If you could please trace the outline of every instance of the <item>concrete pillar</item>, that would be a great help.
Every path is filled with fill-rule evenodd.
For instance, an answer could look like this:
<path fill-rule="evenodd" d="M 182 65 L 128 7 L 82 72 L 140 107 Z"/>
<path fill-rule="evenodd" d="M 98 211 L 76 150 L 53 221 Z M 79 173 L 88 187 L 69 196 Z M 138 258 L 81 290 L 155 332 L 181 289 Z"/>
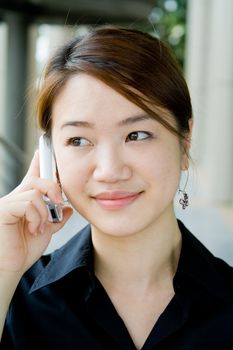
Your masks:
<path fill-rule="evenodd" d="M 7 51 L 7 76 L 6 101 L 5 137 L 11 141 L 23 151 L 25 148 L 25 126 L 26 114 L 25 116 L 26 94 L 27 66 L 28 38 L 27 32 L 28 28 L 28 20 L 23 15 L 15 13 L 8 13 L 5 17 L 8 26 Z M 9 180 L 8 191 L 15 187 L 21 180 L 24 173 L 24 168 L 23 164 L 18 163 L 16 159 L 7 157 L 8 164 L 7 165 L 8 178 Z"/>
<path fill-rule="evenodd" d="M 29 27 L 28 36 L 29 34 L 29 44 L 28 46 L 29 50 L 28 59 L 28 97 L 26 115 L 27 113 L 26 134 L 26 150 L 30 160 L 38 144 L 38 138 L 39 132 L 36 119 L 35 110 L 35 101 L 37 93 L 38 81 L 41 77 L 42 72 L 46 63 L 52 52 L 68 38 L 72 36 L 72 31 L 70 27 L 67 28 L 59 25 L 37 25 L 35 24 Z"/>
<path fill-rule="evenodd" d="M 212 15 L 209 19 L 211 22 L 211 31 L 209 39 L 209 56 L 207 70 L 206 113 L 207 122 L 205 132 L 205 144 L 203 148 L 204 155 L 203 160 L 204 167 L 208 180 L 206 184 L 208 188 L 211 200 L 218 204 L 231 204 L 233 192 L 233 139 L 232 135 L 233 127 L 233 119 L 232 115 L 233 107 L 233 43 L 232 39 L 233 27 L 233 4 L 232 0 L 212 0 Z"/>
<path fill-rule="evenodd" d="M 4 136 L 5 125 L 6 105 L 6 51 L 7 45 L 6 47 L 7 28 L 6 24 L 2 21 L 0 24 L 0 44 L 1 42 L 0 49 L 0 136 Z M 0 196 L 4 194 L 5 194 L 4 186 L 5 182 L 4 171 L 5 167 L 4 160 L 4 149 L 2 144 L 0 142 Z"/>
<path fill-rule="evenodd" d="M 188 0 L 187 15 L 187 30 L 186 51 L 185 70 L 186 80 L 187 80 L 191 95 L 193 107 L 194 121 L 194 125 L 192 145 L 192 155 L 195 161 L 198 161 L 199 165 L 203 162 L 203 150 L 206 126 L 205 105 L 206 100 L 205 98 L 207 87 L 207 69 L 209 58 L 209 38 L 211 29 L 210 26 L 209 17 L 212 9 L 211 4 L 212 0 Z"/>
<path fill-rule="evenodd" d="M 72 38 L 72 37 L 74 33 L 74 29 L 70 26 L 65 27 L 61 25 L 42 25 L 40 31 L 41 36 L 45 36 L 48 40 L 47 51 L 48 54 L 44 62 L 46 63 L 48 57 L 61 45 L 66 41 Z"/>
<path fill-rule="evenodd" d="M 38 131 L 35 113 L 35 100 L 37 92 L 38 84 L 38 69 L 36 59 L 36 48 L 38 36 L 38 25 L 31 25 L 28 29 L 28 38 L 29 42 L 28 47 L 28 69 L 27 84 L 28 96 L 26 108 L 26 131 L 25 150 L 28 157 L 28 161 L 25 168 L 27 168 L 34 153 L 34 152 L 38 145 Z"/>
<path fill-rule="evenodd" d="M 232 0 L 188 0 L 188 6 L 187 59 L 186 71 L 187 79 L 190 88 L 194 109 L 194 133 L 193 137 L 194 151 L 194 157 L 201 174 L 201 190 L 208 202 L 219 204 L 232 204 L 233 198 L 233 140 L 232 136 L 233 124 L 232 112 L 233 108 L 233 44 L 232 40 L 233 26 L 233 4 Z"/>

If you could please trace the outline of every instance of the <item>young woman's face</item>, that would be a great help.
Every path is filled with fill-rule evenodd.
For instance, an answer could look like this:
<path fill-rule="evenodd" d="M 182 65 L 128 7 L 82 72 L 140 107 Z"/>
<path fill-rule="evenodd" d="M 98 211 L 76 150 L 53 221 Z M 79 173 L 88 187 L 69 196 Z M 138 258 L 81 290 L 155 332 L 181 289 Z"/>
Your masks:
<path fill-rule="evenodd" d="M 173 213 L 173 199 L 179 183 L 180 172 L 187 162 L 186 156 L 182 152 L 178 138 L 156 121 L 145 114 L 143 110 L 100 81 L 85 74 L 80 74 L 71 78 L 54 102 L 52 113 L 53 122 L 52 136 L 59 174 L 63 190 L 75 209 L 93 225 L 102 232 L 112 235 L 124 236 L 155 227 L 156 223 L 162 218 L 166 221 Z"/>

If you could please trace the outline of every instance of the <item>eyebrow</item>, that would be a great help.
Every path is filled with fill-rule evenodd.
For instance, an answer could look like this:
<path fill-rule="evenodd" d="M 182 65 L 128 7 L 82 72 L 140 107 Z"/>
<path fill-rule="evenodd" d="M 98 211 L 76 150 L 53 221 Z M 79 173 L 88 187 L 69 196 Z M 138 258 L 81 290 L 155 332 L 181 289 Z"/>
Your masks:
<path fill-rule="evenodd" d="M 146 120 L 153 120 L 155 119 L 151 116 L 147 114 L 139 114 L 141 115 L 132 116 L 122 120 L 116 125 L 120 126 L 124 126 L 129 125 L 140 122 Z M 68 126 L 80 127 L 89 128 L 94 128 L 94 123 L 89 122 L 85 121 L 77 120 L 75 121 L 69 121 L 62 124 L 61 129 Z"/>
<path fill-rule="evenodd" d="M 63 129 L 63 128 L 68 126 L 81 127 L 90 128 L 94 128 L 94 124 L 86 121 L 81 121 L 82 120 L 78 121 L 69 121 L 63 124 L 62 123 L 61 129 Z"/>
<path fill-rule="evenodd" d="M 141 121 L 154 119 L 155 118 L 151 118 L 153 117 L 149 115 L 145 113 L 145 114 L 136 115 L 136 116 L 129 117 L 119 122 L 118 125 L 121 126 L 130 125 Z"/>

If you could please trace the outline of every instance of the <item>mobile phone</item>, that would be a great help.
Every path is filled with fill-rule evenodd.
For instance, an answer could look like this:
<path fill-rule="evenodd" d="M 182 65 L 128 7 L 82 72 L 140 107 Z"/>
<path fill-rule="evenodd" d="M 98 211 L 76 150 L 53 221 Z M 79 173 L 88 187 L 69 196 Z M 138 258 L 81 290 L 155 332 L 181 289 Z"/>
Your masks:
<path fill-rule="evenodd" d="M 54 180 L 53 179 L 53 172 L 55 161 L 53 154 L 53 152 L 50 139 L 44 135 L 42 135 L 39 139 L 39 149 L 40 171 L 40 177 L 44 179 Z M 53 203 L 45 194 L 43 198 L 47 206 L 49 215 L 49 221 L 54 223 L 61 222 L 63 218 L 62 207 L 62 205 L 58 205 Z"/>

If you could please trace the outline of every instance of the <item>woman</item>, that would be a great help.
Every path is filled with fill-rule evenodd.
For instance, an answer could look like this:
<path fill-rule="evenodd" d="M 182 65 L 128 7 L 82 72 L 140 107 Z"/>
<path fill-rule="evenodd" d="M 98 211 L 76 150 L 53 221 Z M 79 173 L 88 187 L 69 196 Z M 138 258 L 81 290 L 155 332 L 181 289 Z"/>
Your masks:
<path fill-rule="evenodd" d="M 226 349 L 229 344 L 233 345 L 232 268 L 212 255 L 174 216 L 173 200 L 179 186 L 181 171 L 189 168 L 189 152 L 192 124 L 192 110 L 188 89 L 176 62 L 162 42 L 148 35 L 134 30 L 108 27 L 95 30 L 82 39 L 75 39 L 60 49 L 49 62 L 38 98 L 38 122 L 52 143 L 56 162 L 58 183 L 39 178 L 39 160 L 36 152 L 27 174 L 21 184 L 11 193 L 0 200 L 0 264 L 1 268 L 0 279 L 1 319 L 2 327 L 7 316 L 2 338 L 2 347 L 8 349 L 175 349 Z M 64 246 L 50 255 L 41 256 L 53 234 L 64 225 L 72 213 L 72 208 L 63 208 L 64 218 L 61 223 L 49 223 L 47 210 L 42 196 L 46 194 L 56 205 L 63 201 L 60 188 L 77 211 L 91 223 Z M 186 192 L 180 202 L 185 206 L 187 197 Z"/>

